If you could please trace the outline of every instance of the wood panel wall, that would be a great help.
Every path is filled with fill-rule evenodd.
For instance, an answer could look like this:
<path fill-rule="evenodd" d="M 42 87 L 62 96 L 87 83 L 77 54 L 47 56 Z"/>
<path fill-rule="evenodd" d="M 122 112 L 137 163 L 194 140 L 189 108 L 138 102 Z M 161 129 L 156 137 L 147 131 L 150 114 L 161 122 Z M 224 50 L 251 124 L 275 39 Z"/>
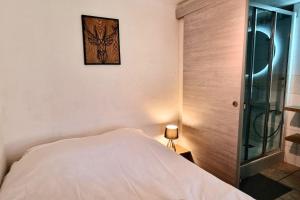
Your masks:
<path fill-rule="evenodd" d="M 243 73 L 247 16 L 248 5 L 246 0 L 199 0 L 195 3 L 190 5 L 185 3 L 185 7 L 180 6 L 177 10 L 178 17 L 184 16 L 184 39 L 183 94 L 182 123 L 182 142 L 191 149 L 196 162 L 204 169 L 220 178 L 226 182 L 234 185 L 238 184 L 239 161 L 238 157 L 239 147 L 239 134 L 241 110 L 240 109 L 243 83 L 242 76 Z M 237 101 L 240 105 L 236 108 L 232 105 L 233 101 Z M 196 11 L 194 6 L 198 6 Z"/>

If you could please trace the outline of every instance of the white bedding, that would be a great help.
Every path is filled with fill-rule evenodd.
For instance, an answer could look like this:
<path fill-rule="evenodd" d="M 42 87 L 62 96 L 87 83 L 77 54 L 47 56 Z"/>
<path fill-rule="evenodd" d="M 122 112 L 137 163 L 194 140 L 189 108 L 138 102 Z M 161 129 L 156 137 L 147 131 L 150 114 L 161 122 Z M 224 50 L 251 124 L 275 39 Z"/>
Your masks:
<path fill-rule="evenodd" d="M 13 164 L 12 168 L 6 177 L 0 192 L 0 200 L 7 200 L 118 200 L 125 199 L 132 200 L 138 199 L 153 200 L 219 200 L 223 199 L 230 200 L 252 199 L 252 198 L 233 187 L 227 184 L 166 148 L 154 140 L 144 135 L 141 130 L 131 129 L 121 129 L 101 135 L 83 138 L 68 139 L 48 144 L 35 147 L 25 154 L 21 160 Z"/>

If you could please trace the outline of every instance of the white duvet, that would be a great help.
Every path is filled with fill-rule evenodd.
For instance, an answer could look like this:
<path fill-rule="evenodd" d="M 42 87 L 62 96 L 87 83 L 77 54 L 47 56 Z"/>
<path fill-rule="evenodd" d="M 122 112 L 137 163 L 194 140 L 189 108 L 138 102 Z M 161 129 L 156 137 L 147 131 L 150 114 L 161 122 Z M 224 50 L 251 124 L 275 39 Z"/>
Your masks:
<path fill-rule="evenodd" d="M 25 154 L 21 160 L 13 164 L 12 168 L 6 177 L 0 192 L 0 200 L 111 200 L 134 200 L 138 199 L 153 200 L 223 200 L 252 199 L 252 198 L 227 184 L 166 148 L 154 140 L 144 135 L 141 130 L 131 129 L 120 129 L 98 136 L 94 136 L 83 138 L 68 139 L 48 144 L 35 147 Z"/>

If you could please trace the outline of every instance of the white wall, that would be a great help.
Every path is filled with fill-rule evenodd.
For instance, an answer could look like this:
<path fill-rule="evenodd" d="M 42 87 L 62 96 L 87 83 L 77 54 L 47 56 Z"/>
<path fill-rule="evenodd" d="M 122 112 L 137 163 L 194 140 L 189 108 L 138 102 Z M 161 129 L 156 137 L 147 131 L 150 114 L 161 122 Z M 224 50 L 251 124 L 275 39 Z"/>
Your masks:
<path fill-rule="evenodd" d="M 295 23 L 295 34 L 293 38 L 292 53 L 293 51 L 292 58 L 293 56 L 289 77 L 289 85 L 286 104 L 289 105 L 300 105 L 300 56 L 299 58 L 300 49 L 300 4 L 295 5 L 295 10 L 298 10 L 298 16 Z M 285 161 L 294 165 L 300 166 L 300 145 L 295 144 L 291 142 L 285 141 Z M 300 114 L 292 112 L 286 112 L 286 117 L 285 134 L 288 136 L 296 133 L 300 133 Z"/>
<path fill-rule="evenodd" d="M 6 153 L 10 161 L 18 158 L 29 146 L 66 137 L 82 135 L 98 134 L 106 130 L 118 127 L 150 127 L 178 120 L 178 22 L 175 18 L 176 1 L 172 0 L 56 0 L 49 1 L 43 0 L 29 0 L 25 1 L 11 0 L 1 2 L 0 13 L 1 36 L 0 45 L 0 118 Z M 116 18 L 120 19 L 120 39 L 122 66 L 83 66 L 83 56 L 81 14 Z M 152 134 L 159 134 L 155 130 Z"/>
<path fill-rule="evenodd" d="M 1 135 L 0 136 L 0 187 L 1 185 L 2 179 L 4 174 L 6 170 L 6 158 L 4 152 L 3 139 Z"/>

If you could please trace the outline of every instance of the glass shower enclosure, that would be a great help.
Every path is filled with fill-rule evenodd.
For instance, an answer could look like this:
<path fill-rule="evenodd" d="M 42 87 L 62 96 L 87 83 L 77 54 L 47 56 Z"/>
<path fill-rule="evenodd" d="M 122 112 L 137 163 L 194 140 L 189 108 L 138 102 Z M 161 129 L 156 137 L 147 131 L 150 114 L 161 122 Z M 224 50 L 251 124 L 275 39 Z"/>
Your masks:
<path fill-rule="evenodd" d="M 244 103 L 243 130 L 241 153 L 241 165 L 249 163 L 280 151 L 281 149 L 282 132 L 284 116 L 284 108 L 287 74 L 290 40 L 293 12 L 286 11 L 281 9 L 269 9 L 269 6 L 257 6 L 250 3 L 248 19 L 247 59 L 245 76 Z"/>

